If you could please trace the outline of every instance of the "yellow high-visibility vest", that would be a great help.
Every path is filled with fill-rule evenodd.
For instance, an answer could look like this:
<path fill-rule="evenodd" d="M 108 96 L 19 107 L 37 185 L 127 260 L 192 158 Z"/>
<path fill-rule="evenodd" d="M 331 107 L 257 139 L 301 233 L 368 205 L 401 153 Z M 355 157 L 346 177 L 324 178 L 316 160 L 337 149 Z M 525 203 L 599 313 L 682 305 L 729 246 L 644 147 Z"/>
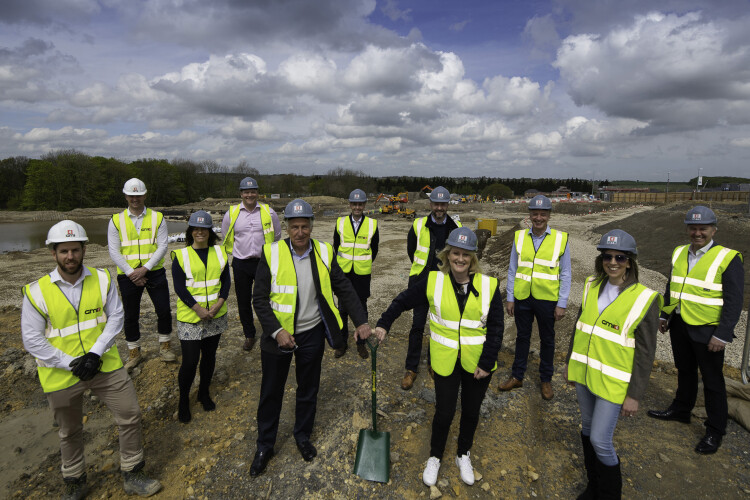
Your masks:
<path fill-rule="evenodd" d="M 86 267 L 91 274 L 84 278 L 78 312 L 57 285 L 53 283 L 49 274 L 23 287 L 22 291 L 32 305 L 46 320 L 45 336 L 51 345 L 69 355 L 78 358 L 89 352 L 103 331 L 107 320 L 104 310 L 111 281 L 108 270 Z M 61 390 L 76 384 L 80 379 L 67 370 L 47 365 L 37 358 L 37 368 L 40 382 L 45 393 Z M 101 356 L 102 365 L 100 371 L 111 372 L 123 366 L 115 344 Z"/>
<path fill-rule="evenodd" d="M 176 258 L 185 275 L 187 290 L 200 305 L 208 309 L 218 301 L 221 287 L 221 275 L 227 263 L 227 253 L 221 245 L 215 245 L 208 250 L 207 266 L 192 247 L 186 247 L 180 250 L 171 252 L 172 258 Z M 197 313 L 183 302 L 178 295 L 177 300 L 177 320 L 186 323 L 197 323 L 201 320 Z M 218 318 L 226 314 L 227 310 L 226 300 L 214 317 Z"/>
<path fill-rule="evenodd" d="M 356 275 L 369 275 L 372 271 L 372 255 L 371 242 L 377 228 L 377 221 L 368 217 L 364 216 L 356 236 L 350 216 L 338 217 L 336 227 L 340 240 L 340 245 L 338 249 L 337 258 L 339 265 L 346 274 L 353 269 Z"/>
<path fill-rule="evenodd" d="M 413 224 L 414 233 L 416 234 L 417 243 L 410 272 L 410 276 L 417 275 L 423 271 L 428 261 L 430 250 L 430 233 L 429 228 L 425 225 L 430 215 L 426 217 L 416 219 Z M 458 227 L 462 227 L 461 222 L 455 221 Z"/>
<path fill-rule="evenodd" d="M 470 373 L 474 372 L 481 356 L 486 336 L 486 323 L 491 301 L 497 289 L 498 279 L 477 273 L 473 277 L 472 284 L 479 293 L 478 297 L 470 293 L 467 298 L 463 313 L 461 313 L 450 277 L 441 271 L 431 271 L 428 276 L 427 293 L 429 305 L 430 351 L 431 366 L 434 372 L 442 376 L 450 375 L 453 371 L 459 354 L 462 368 Z M 498 366 L 494 363 L 493 371 Z"/>
<path fill-rule="evenodd" d="M 294 322 L 297 305 L 297 277 L 291 250 L 285 239 L 277 242 L 267 243 L 262 247 L 270 270 L 271 278 L 270 303 L 274 313 L 282 328 L 294 336 Z M 310 256 L 316 263 L 322 293 L 337 321 L 339 329 L 343 328 L 343 323 L 334 300 L 330 276 L 330 270 L 333 260 L 333 249 L 331 244 L 312 239 L 313 251 Z M 316 252 L 321 258 L 314 257 Z"/>
<path fill-rule="evenodd" d="M 118 231 L 121 244 L 120 252 L 125 258 L 128 264 L 134 269 L 147 263 L 158 249 L 157 240 L 158 229 L 163 221 L 163 215 L 159 212 L 147 208 L 139 232 L 129 216 L 127 209 L 120 213 L 113 215 L 112 220 L 114 225 Z M 163 257 L 151 270 L 157 270 L 163 267 Z M 118 268 L 118 274 L 125 274 L 122 270 Z"/>
<path fill-rule="evenodd" d="M 274 241 L 274 230 L 269 206 L 263 203 L 257 202 L 257 206 L 260 207 L 260 213 L 261 223 L 263 230 L 264 243 L 270 243 Z M 231 253 L 233 249 L 234 239 L 234 227 L 239 215 L 242 203 L 237 205 L 231 206 L 229 211 L 230 215 L 230 223 L 227 232 L 224 236 L 222 244 L 227 253 Z"/>
<path fill-rule="evenodd" d="M 598 307 L 599 290 L 604 282 L 595 283 L 595 277 L 589 276 L 586 281 L 583 294 L 581 315 L 576 325 L 573 347 L 568 369 L 568 379 L 586 385 L 591 392 L 604 399 L 616 404 L 622 404 L 626 396 L 631 377 L 636 344 L 635 331 L 656 299 L 662 305 L 662 295 L 638 283 L 632 285 L 621 291 L 617 298 L 599 314 Z"/>
<path fill-rule="evenodd" d="M 688 253 L 689 245 L 683 245 L 674 249 L 672 257 L 672 269 L 670 287 L 670 303 L 662 309 L 669 314 L 679 305 L 681 318 L 686 324 L 695 325 L 718 325 L 723 307 L 723 295 L 722 274 L 733 259 L 738 255 L 742 256 L 737 251 L 718 245 L 713 245 L 688 272 Z"/>
<path fill-rule="evenodd" d="M 543 239 L 538 250 L 535 250 L 532 238 L 527 230 L 516 231 L 514 239 L 514 248 L 517 254 L 517 268 L 513 288 L 513 295 L 515 299 L 522 300 L 532 296 L 539 300 L 557 301 L 559 297 L 560 279 L 560 258 L 564 252 L 567 244 L 568 233 L 552 229 L 551 234 Z"/>

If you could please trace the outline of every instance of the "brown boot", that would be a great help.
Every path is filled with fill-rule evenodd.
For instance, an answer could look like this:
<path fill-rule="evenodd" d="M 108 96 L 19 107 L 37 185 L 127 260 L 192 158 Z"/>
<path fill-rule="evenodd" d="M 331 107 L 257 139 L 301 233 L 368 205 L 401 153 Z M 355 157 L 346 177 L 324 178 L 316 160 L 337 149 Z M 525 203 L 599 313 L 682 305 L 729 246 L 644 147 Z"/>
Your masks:
<path fill-rule="evenodd" d="M 513 389 L 523 387 L 523 381 L 511 376 L 506 382 L 500 384 L 497 388 L 501 391 L 509 391 Z"/>
<path fill-rule="evenodd" d="M 254 346 L 256 341 L 255 337 L 251 337 L 245 339 L 242 349 L 245 351 L 250 351 L 252 350 Z"/>
<path fill-rule="evenodd" d="M 334 357 L 336 358 L 340 358 L 344 356 L 348 349 L 348 345 L 345 345 L 341 347 L 334 350 Z"/>
<path fill-rule="evenodd" d="M 369 353 L 365 344 L 357 344 L 357 351 L 359 356 L 363 359 L 368 359 L 369 355 Z"/>
<path fill-rule="evenodd" d="M 124 367 L 128 372 L 138 365 L 142 359 L 140 347 L 137 347 L 129 350 L 129 358 Z"/>
<path fill-rule="evenodd" d="M 177 359 L 176 355 L 170 350 L 170 341 L 160 342 L 160 356 L 164 362 L 175 362 Z"/>
<path fill-rule="evenodd" d="M 411 370 L 406 370 L 403 378 L 401 384 L 401 388 L 404 390 L 408 390 L 412 387 L 415 380 L 417 376 L 417 373 Z"/>
<path fill-rule="evenodd" d="M 541 389 L 541 394 L 544 400 L 550 400 L 553 398 L 554 394 L 551 386 L 551 382 L 541 382 L 540 391 Z"/>

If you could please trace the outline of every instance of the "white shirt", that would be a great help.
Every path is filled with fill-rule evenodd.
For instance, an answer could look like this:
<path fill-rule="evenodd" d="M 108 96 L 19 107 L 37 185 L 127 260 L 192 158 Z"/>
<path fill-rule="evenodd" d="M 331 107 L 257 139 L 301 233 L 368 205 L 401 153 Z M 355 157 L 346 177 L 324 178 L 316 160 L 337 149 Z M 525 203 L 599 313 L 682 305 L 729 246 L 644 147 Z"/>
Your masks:
<path fill-rule="evenodd" d="M 46 366 L 59 368 L 71 371 L 70 364 L 75 358 L 54 347 L 47 339 L 45 335 L 47 320 L 31 303 L 24 294 L 21 316 L 21 331 L 24 348 L 37 359 L 44 362 Z M 102 333 L 89 351 L 101 356 L 105 352 L 115 343 L 116 336 L 122 329 L 124 320 L 123 307 L 115 285 L 115 280 L 112 278 L 107 295 L 107 302 L 104 307 L 107 320 Z M 52 283 L 57 284 L 62 292 L 74 307 L 78 311 L 84 278 L 92 274 L 85 266 L 81 275 L 73 285 L 62 279 L 56 267 L 50 274 Z"/>
<path fill-rule="evenodd" d="M 108 249 L 110 257 L 120 270 L 129 275 L 133 272 L 133 268 L 129 265 L 121 252 L 121 246 L 120 235 L 118 230 L 110 218 L 108 229 Z M 156 239 L 157 248 L 150 260 L 143 265 L 150 271 L 160 260 L 164 258 L 168 250 L 168 233 L 167 222 L 163 218 L 161 226 L 159 226 Z M 139 232 L 146 212 L 146 206 L 140 215 L 133 215 L 127 208 L 127 215 L 133 223 L 137 231 Z"/>
<path fill-rule="evenodd" d="M 693 252 L 692 248 L 692 244 L 688 246 L 688 273 L 692 269 L 697 262 L 701 259 L 713 245 L 713 239 L 708 244 L 694 252 Z"/>
<path fill-rule="evenodd" d="M 613 285 L 607 280 L 598 298 L 598 310 L 600 315 L 604 310 L 607 307 L 617 298 L 620 292 L 619 286 Z"/>
<path fill-rule="evenodd" d="M 356 234 L 357 234 L 359 226 L 360 226 L 364 218 L 364 216 L 360 217 L 358 220 L 353 218 L 353 216 L 352 215 L 351 219 L 355 235 Z"/>

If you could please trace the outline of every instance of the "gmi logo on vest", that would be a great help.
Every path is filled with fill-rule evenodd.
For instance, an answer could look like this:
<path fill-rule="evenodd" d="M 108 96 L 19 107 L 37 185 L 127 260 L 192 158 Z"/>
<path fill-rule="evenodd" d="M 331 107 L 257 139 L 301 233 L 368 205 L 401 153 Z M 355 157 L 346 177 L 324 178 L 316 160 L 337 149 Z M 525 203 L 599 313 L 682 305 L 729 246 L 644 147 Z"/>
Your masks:
<path fill-rule="evenodd" d="M 90 314 L 97 313 L 101 311 L 101 308 L 96 308 L 92 309 L 86 310 L 85 309 L 84 314 Z"/>
<path fill-rule="evenodd" d="M 609 322 L 605 320 L 602 320 L 602 324 L 606 326 L 610 327 L 616 330 L 619 330 L 620 326 Z"/>

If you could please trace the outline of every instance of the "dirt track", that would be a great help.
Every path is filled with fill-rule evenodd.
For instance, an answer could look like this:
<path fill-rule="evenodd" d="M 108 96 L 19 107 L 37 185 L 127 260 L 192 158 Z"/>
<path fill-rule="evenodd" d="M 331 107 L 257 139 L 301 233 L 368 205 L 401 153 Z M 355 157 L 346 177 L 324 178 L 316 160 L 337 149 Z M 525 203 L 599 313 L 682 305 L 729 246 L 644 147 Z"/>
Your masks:
<path fill-rule="evenodd" d="M 147 470 L 166 485 L 160 498 L 359 498 L 426 498 L 431 492 L 421 482 L 421 472 L 428 454 L 430 426 L 434 405 L 434 386 L 423 368 L 412 391 L 404 392 L 399 387 L 411 317 L 403 315 L 378 353 L 380 429 L 391 432 L 392 478 L 388 485 L 370 483 L 352 475 L 358 429 L 369 426 L 369 361 L 360 360 L 353 350 L 337 361 L 327 349 L 313 440 L 320 454 L 310 465 L 302 461 L 292 439 L 294 384 L 290 375 L 275 456 L 264 476 L 251 480 L 248 473 L 256 436 L 255 417 L 260 380 L 260 356 L 257 348 L 249 354 L 241 351 L 242 336 L 232 292 L 229 303 L 233 321 L 221 342 L 213 388 L 217 411 L 206 414 L 194 403 L 192 423 L 183 426 L 176 421 L 178 364 L 167 365 L 156 359 L 155 318 L 149 301 L 144 299 L 142 321 L 147 359 L 133 374 L 144 416 Z M 536 372 L 538 364 L 534 345 L 525 386 L 510 393 L 498 393 L 495 386 L 510 372 L 516 328 L 508 322 L 497 371 L 488 392 L 472 452 L 473 465 L 483 478 L 470 488 L 462 484 L 450 458 L 455 450 L 458 415 L 451 433 L 438 487 L 443 496 L 465 498 L 575 498 L 583 481 L 578 412 L 574 390 L 565 385 L 557 371 L 552 381 L 557 396 L 549 403 L 540 399 Z M 702 419 L 687 425 L 662 423 L 646 418 L 644 409 L 668 405 L 676 385 L 668 344 L 662 336 L 650 387 L 637 417 L 619 422 L 614 441 L 623 462 L 624 495 L 629 498 L 750 498 L 749 434 L 732 420 L 720 451 L 712 457 L 699 456 L 691 450 L 703 432 Z M 0 268 L 8 278 L 0 286 L 0 377 L 0 445 L 5 450 L 0 461 L 0 496 L 43 498 L 60 495 L 58 438 L 30 357 L 22 351 L 18 310 L 20 285 L 35 279 L 52 267 L 46 250 L 0 255 Z M 641 251 L 642 282 L 662 291 L 670 249 L 683 241 L 679 231 L 678 217 L 685 207 L 631 208 L 588 215 L 589 205 L 557 207 L 550 225 L 570 232 L 574 282 L 568 314 L 558 325 L 556 365 L 559 370 L 580 300 L 582 279 L 591 272 L 599 226 L 624 228 L 636 237 Z M 118 469 L 117 435 L 107 409 L 87 399 L 86 454 L 92 498 L 123 498 Z M 404 241 L 410 222 L 395 216 L 380 217 L 381 251 L 375 263 L 372 296 L 368 304 L 372 325 L 395 295 L 405 286 L 409 268 Z M 472 229 L 476 218 L 499 218 L 499 235 L 489 240 L 483 270 L 505 281 L 510 232 L 525 217 L 525 207 L 484 204 L 450 207 Z M 746 253 L 750 249 L 747 217 L 730 218 L 731 206 L 720 212 L 720 242 Z M 318 215 L 313 236 L 330 242 L 336 215 L 345 213 L 346 204 L 328 199 L 313 203 Z M 89 246 L 86 264 L 113 269 L 105 247 Z M 727 354 L 728 363 L 737 366 L 746 328 L 744 319 Z M 415 203 L 419 215 L 426 214 L 426 201 Z M 117 340 L 121 355 L 126 352 L 124 338 Z M 738 378 L 737 368 L 727 368 L 728 375 Z"/>

